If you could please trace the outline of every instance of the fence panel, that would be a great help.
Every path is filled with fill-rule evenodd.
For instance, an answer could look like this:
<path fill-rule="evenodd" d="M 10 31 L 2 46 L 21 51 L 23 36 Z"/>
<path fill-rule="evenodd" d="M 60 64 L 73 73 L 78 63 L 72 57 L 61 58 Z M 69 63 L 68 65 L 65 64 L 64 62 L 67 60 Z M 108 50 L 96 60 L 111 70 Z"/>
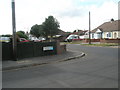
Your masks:
<path fill-rule="evenodd" d="M 42 56 L 42 43 L 40 42 L 34 42 L 34 57 L 41 56 Z"/>
<path fill-rule="evenodd" d="M 33 57 L 34 55 L 34 43 L 32 42 L 21 42 L 17 44 L 17 53 L 18 59 L 24 58 Z"/>
<path fill-rule="evenodd" d="M 20 42 L 18 43 L 17 44 L 17 58 L 20 59 L 34 57 L 40 56 L 51 55 L 57 54 L 57 42 Z M 5 60 L 10 60 L 8 59 L 12 60 L 13 58 L 13 56 L 12 43 L 3 43 L 2 48 L 2 59 Z"/>
<path fill-rule="evenodd" d="M 13 52 L 12 47 L 12 43 L 8 43 L 2 42 L 2 60 L 9 60 L 13 59 Z"/>

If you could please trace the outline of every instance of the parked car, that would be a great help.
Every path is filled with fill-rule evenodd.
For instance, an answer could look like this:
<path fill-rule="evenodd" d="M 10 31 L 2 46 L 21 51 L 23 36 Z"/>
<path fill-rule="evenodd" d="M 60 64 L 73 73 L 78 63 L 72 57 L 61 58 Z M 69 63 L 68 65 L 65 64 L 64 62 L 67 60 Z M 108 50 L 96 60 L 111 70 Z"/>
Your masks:
<path fill-rule="evenodd" d="M 20 38 L 19 41 L 22 42 L 29 42 L 31 41 L 24 39 L 26 38 Z"/>
<path fill-rule="evenodd" d="M 0 37 L 0 42 L 10 42 L 10 37 Z"/>
<path fill-rule="evenodd" d="M 79 35 L 76 35 L 72 34 L 68 36 L 65 40 L 65 41 L 70 42 L 72 42 L 72 40 L 77 39 L 79 39 Z"/>
<path fill-rule="evenodd" d="M 36 42 L 41 42 L 45 40 L 45 38 L 39 37 L 39 39 L 35 37 L 34 37 L 29 40 Z"/>

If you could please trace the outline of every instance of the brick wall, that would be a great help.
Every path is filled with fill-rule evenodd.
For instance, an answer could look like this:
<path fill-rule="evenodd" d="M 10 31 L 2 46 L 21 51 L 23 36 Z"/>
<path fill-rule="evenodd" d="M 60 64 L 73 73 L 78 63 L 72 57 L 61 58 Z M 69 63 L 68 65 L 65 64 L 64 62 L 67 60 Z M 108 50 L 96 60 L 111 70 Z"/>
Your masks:
<path fill-rule="evenodd" d="M 120 43 L 120 39 L 91 39 L 91 42 L 95 42 L 106 43 Z M 85 39 L 81 41 L 84 43 L 88 43 L 89 41 L 89 39 Z"/>
<path fill-rule="evenodd" d="M 100 43 L 120 43 L 120 39 L 102 39 L 101 38 Z"/>
<path fill-rule="evenodd" d="M 66 45 L 65 44 L 61 45 L 59 41 L 57 41 L 57 54 L 60 54 L 66 52 Z"/>
<path fill-rule="evenodd" d="M 100 39 L 91 39 L 91 42 L 100 42 Z M 89 41 L 89 39 L 86 39 L 81 42 L 85 43 L 88 43 Z"/>

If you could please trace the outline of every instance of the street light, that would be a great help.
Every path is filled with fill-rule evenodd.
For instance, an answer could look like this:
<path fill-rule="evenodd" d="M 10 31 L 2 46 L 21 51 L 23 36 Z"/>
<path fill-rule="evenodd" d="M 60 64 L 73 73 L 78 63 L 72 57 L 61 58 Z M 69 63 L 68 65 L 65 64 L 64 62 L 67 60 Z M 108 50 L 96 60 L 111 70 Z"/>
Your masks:
<path fill-rule="evenodd" d="M 13 43 L 12 41 L 13 45 L 13 55 L 15 62 L 17 59 L 17 44 L 16 39 L 17 41 L 16 36 L 16 26 L 15 13 L 15 0 L 12 0 L 11 4 L 12 2 L 12 22 L 13 36 L 13 41 L 12 39 Z"/>

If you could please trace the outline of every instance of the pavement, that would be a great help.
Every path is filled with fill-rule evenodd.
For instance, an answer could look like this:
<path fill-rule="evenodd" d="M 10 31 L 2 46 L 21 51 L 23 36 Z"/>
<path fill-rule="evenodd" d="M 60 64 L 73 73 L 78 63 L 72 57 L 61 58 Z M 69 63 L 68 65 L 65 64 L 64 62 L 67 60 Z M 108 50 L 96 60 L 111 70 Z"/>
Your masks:
<path fill-rule="evenodd" d="M 59 62 L 71 60 L 85 56 L 86 55 L 82 52 L 72 51 L 67 51 L 63 53 L 58 55 L 43 56 L 39 57 L 28 58 L 22 59 L 17 61 L 9 60 L 2 61 L 2 71 L 7 70 L 17 69 L 21 68 L 30 67 L 34 66 L 47 64 Z"/>

